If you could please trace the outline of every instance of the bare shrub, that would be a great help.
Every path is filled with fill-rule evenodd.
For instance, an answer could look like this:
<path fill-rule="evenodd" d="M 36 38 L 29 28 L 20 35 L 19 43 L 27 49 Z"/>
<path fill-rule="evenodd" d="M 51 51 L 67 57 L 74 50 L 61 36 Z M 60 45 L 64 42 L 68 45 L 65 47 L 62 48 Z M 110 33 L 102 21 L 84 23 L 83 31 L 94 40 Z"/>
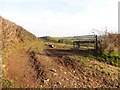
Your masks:
<path fill-rule="evenodd" d="M 118 50 L 119 44 L 118 38 L 120 35 L 119 34 L 111 33 L 107 33 L 107 35 L 105 35 L 104 39 L 101 40 L 100 45 L 102 50 L 105 51 L 112 52 L 116 51 L 117 48 Z"/>
<path fill-rule="evenodd" d="M 120 44 L 120 40 L 119 37 L 120 39 L 120 34 L 116 33 L 111 33 L 107 32 L 107 30 L 103 32 L 98 31 L 96 32 L 99 32 L 98 39 L 100 41 L 99 44 L 99 48 L 98 46 L 100 53 L 107 52 L 109 53 L 117 51 L 118 53 L 118 48 L 120 47 L 119 42 Z"/>

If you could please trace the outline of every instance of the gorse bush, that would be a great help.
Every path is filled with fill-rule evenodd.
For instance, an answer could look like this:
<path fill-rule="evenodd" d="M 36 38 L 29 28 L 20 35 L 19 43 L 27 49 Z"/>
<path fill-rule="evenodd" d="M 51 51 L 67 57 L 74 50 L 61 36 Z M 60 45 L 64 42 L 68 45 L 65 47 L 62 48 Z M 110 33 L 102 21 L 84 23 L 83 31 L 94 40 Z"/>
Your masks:
<path fill-rule="evenodd" d="M 100 61 L 106 62 L 106 63 L 111 65 L 118 66 L 120 67 L 120 56 L 112 54 L 113 53 L 106 53 L 104 54 L 105 53 L 102 54 L 97 56 L 96 58 Z"/>
<path fill-rule="evenodd" d="M 12 86 L 13 85 L 13 81 L 12 80 L 2 79 L 2 83 L 1 81 L 3 87 L 7 87 L 7 88 Z"/>
<path fill-rule="evenodd" d="M 0 76 L 2 76 L 2 80 L 1 78 L 0 83 L 2 86 L 3 88 L 4 86 L 4 88 L 13 86 L 13 81 L 5 78 L 4 79 L 5 75 L 5 69 L 1 68 L 0 69 Z"/>

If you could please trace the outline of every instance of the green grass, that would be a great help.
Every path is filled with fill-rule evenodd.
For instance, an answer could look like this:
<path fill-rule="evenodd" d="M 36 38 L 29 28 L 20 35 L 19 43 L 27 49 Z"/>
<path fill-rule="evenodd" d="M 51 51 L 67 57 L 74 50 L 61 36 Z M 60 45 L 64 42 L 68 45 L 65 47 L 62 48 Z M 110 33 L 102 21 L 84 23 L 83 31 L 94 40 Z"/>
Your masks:
<path fill-rule="evenodd" d="M 55 45 L 56 48 L 63 49 L 74 49 L 74 46 L 71 44 L 59 43 L 49 42 L 44 43 L 46 44 L 49 45 L 47 44 L 51 44 Z M 88 46 L 80 46 L 80 48 L 78 49 L 84 50 L 91 49 L 95 49 L 93 48 L 95 47 L 91 46 L 86 47 Z"/>
<path fill-rule="evenodd" d="M 5 69 L 1 68 L 0 69 L 0 76 L 2 76 L 2 80 L 1 78 L 0 83 L 3 87 L 7 87 L 7 88 L 12 86 L 13 85 L 13 81 L 5 78 Z"/>
<path fill-rule="evenodd" d="M 56 43 L 50 42 L 46 42 L 47 46 L 49 44 L 55 45 L 56 48 L 63 49 L 69 49 L 73 48 L 73 45 L 61 43 Z"/>
<path fill-rule="evenodd" d="M 105 62 L 111 65 L 120 67 L 120 55 L 119 57 L 118 52 L 114 52 L 110 53 L 104 53 L 100 55 L 99 54 L 96 58 L 97 60 Z"/>
<path fill-rule="evenodd" d="M 20 53 L 19 50 L 23 48 L 25 48 L 25 50 L 29 49 L 31 46 L 31 49 L 38 53 L 39 52 L 41 52 L 42 54 L 44 47 L 44 42 L 39 40 L 38 41 L 34 40 L 36 41 L 27 41 L 23 43 L 22 42 L 12 43 L 3 49 L 3 51 L 2 58 L 3 62 L 7 60 L 8 57 L 12 54 L 16 53 Z"/>
<path fill-rule="evenodd" d="M 11 80 L 6 79 L 2 79 L 2 82 L 0 82 L 0 85 L 1 83 L 4 88 L 6 88 L 4 87 L 8 88 L 12 86 L 13 86 L 13 81 Z"/>

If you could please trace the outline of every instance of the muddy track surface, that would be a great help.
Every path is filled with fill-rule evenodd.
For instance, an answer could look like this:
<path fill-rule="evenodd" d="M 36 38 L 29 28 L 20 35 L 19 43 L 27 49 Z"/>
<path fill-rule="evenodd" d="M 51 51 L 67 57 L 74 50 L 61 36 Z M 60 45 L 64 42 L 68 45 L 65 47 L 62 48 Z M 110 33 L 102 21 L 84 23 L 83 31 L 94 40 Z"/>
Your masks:
<path fill-rule="evenodd" d="M 78 60 L 71 58 L 73 56 L 72 52 L 67 51 L 68 55 L 64 55 L 64 51 L 62 51 L 60 52 L 59 50 L 53 53 L 48 50 L 43 54 L 37 53 L 31 50 L 27 53 L 23 51 L 28 51 L 26 50 L 21 49 L 18 53 L 10 56 L 7 63 L 6 68 L 6 73 L 7 77 L 11 80 L 13 80 L 14 84 L 13 87 L 20 87 L 24 88 L 24 87 L 43 88 L 89 88 L 108 87 L 118 87 L 118 81 L 116 77 L 116 73 L 112 73 L 115 75 L 106 77 L 104 76 L 100 76 L 100 70 L 96 69 L 93 65 L 95 64 L 96 65 L 100 63 L 92 60 L 91 60 L 88 66 L 87 67 L 82 63 Z M 105 69 L 101 66 L 100 68 L 103 69 Z M 111 69 L 110 67 L 107 69 Z M 61 53 L 63 54 L 60 54 Z M 94 63 L 95 62 L 97 63 Z"/>
<path fill-rule="evenodd" d="M 65 67 L 63 67 L 62 63 L 60 66 L 59 64 L 61 63 L 57 63 L 55 59 L 49 57 L 44 55 L 38 55 L 33 52 L 30 53 L 31 59 L 30 58 L 31 65 L 34 69 L 36 73 L 37 77 L 35 78 L 39 79 L 40 82 L 41 80 L 41 86 L 46 87 L 75 87 L 73 86 L 78 87 L 74 84 L 77 84 L 75 80 L 76 80 L 76 76 L 73 75 L 72 72 Z M 66 61 L 65 65 L 67 65 L 67 63 L 69 64 L 69 62 L 67 62 Z"/>
<path fill-rule="evenodd" d="M 36 73 L 36 79 L 40 78 L 41 75 L 42 77 L 44 73 L 44 69 L 40 62 L 37 60 L 39 58 L 35 57 L 35 53 L 33 51 L 31 52 L 30 53 L 30 59 L 29 60 L 32 68 L 34 68 L 34 70 Z"/>

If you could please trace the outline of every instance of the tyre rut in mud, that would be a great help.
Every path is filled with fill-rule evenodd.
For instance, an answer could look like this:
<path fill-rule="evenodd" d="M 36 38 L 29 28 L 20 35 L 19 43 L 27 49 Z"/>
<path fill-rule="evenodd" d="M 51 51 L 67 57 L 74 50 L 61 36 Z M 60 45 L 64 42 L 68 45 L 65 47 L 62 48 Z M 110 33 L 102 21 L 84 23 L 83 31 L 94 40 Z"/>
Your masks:
<path fill-rule="evenodd" d="M 44 68 L 41 64 L 37 59 L 36 55 L 34 51 L 32 51 L 28 54 L 30 55 L 30 59 L 29 59 L 31 67 L 34 68 L 34 69 L 36 73 L 36 79 L 43 78 L 45 74 L 44 71 L 45 73 Z"/>

